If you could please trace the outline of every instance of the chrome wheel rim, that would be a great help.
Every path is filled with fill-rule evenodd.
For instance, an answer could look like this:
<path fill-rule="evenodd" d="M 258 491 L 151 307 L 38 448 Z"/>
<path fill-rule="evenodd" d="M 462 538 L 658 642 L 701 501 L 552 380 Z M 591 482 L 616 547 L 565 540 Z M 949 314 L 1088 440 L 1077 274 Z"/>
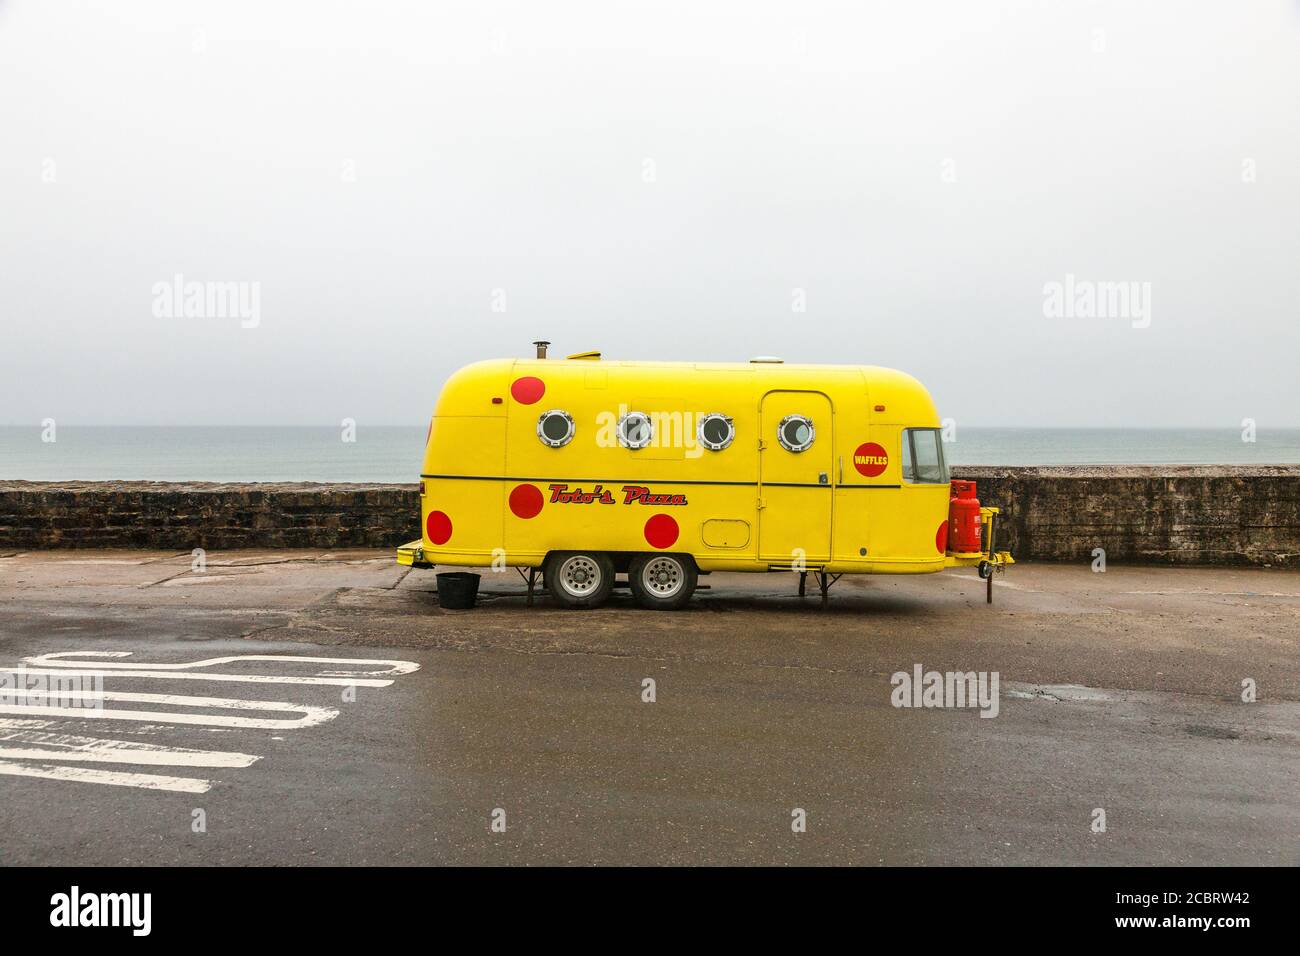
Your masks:
<path fill-rule="evenodd" d="M 576 555 L 566 559 L 561 565 L 559 571 L 559 583 L 566 593 L 576 598 L 586 597 L 597 591 L 601 584 L 601 571 L 599 565 L 587 555 Z"/>
<path fill-rule="evenodd" d="M 656 557 L 646 563 L 641 572 L 641 583 L 647 592 L 659 598 L 671 598 L 678 594 L 684 586 L 684 571 L 679 561 L 666 557 Z"/>

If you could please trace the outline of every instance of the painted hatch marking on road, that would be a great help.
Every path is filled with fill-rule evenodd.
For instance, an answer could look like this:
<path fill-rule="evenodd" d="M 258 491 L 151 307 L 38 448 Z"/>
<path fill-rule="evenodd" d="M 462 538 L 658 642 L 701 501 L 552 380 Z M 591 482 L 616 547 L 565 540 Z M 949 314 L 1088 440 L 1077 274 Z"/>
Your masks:
<path fill-rule="evenodd" d="M 373 678 L 322 677 L 318 676 L 296 677 L 277 675 L 255 675 L 212 673 L 208 672 L 124 670 L 108 665 L 101 667 L 88 662 L 77 669 L 78 665 L 60 665 L 59 669 L 33 668 L 24 668 L 23 673 L 30 675 L 73 677 L 154 678 L 173 680 L 198 680 L 216 682 L 265 683 L 386 688 L 392 684 L 393 680 Z"/>
<path fill-rule="evenodd" d="M 160 765 L 220 768 L 246 767 L 258 760 L 259 756 L 234 752 L 214 751 L 56 733 L 45 733 L 29 730 L 0 731 L 0 759 L 60 760 L 147 765 Z"/>
<path fill-rule="evenodd" d="M 0 718 L 0 729 L 16 729 L 20 728 L 35 729 L 44 729 L 56 726 L 58 721 L 38 719 L 12 718 Z"/>
<path fill-rule="evenodd" d="M 137 788 L 201 794 L 211 789 L 211 782 L 203 779 L 94 769 L 79 767 L 16 763 L 0 760 L 0 774 L 4 775 L 133 787 Z"/>
<path fill-rule="evenodd" d="M 34 704 L 0 704 L 0 724 L 0 775 L 188 793 L 206 793 L 213 783 L 207 779 L 70 765 L 78 762 L 186 768 L 246 768 L 262 758 L 258 755 L 231 751 L 215 751 L 59 733 L 61 725 L 88 720 L 147 722 L 150 729 L 168 730 L 167 725 L 190 725 L 226 730 L 292 730 L 328 723 L 341 713 L 336 709 L 291 702 L 141 693 L 60 691 L 67 700 L 97 700 L 160 705 L 156 710 L 66 708 Z M 411 661 L 278 655 L 240 655 L 180 663 L 124 662 L 133 652 L 109 651 L 68 651 L 23 658 L 23 673 L 39 676 L 141 680 L 202 680 L 224 682 L 383 688 L 395 682 L 382 675 L 403 675 L 419 670 L 420 664 Z M 311 675 L 215 673 L 203 668 L 243 662 L 331 665 Z M 188 708 L 300 715 L 290 718 L 192 712 Z"/>
<path fill-rule="evenodd" d="M 98 719 L 141 721 L 220 727 L 237 727 L 263 729 L 293 729 L 318 725 L 338 716 L 339 711 L 331 708 L 275 701 L 255 701 L 227 698 L 195 697 L 171 694 L 68 691 L 60 691 L 59 695 L 70 701 L 98 700 L 133 703 L 151 703 L 181 707 L 280 712 L 298 712 L 303 715 L 295 719 L 263 718 L 156 710 L 99 709 L 79 708 L 74 712 L 77 720 Z M 69 717 L 73 712 L 67 707 L 32 704 L 0 704 L 0 714 Z"/>
<path fill-rule="evenodd" d="M 335 658 L 286 655 L 241 655 L 213 658 L 187 663 L 151 663 L 127 662 L 119 659 L 132 656 L 133 652 L 117 651 L 67 651 L 25 658 L 23 663 L 59 667 L 83 667 L 91 664 L 116 670 L 138 669 L 177 671 L 196 669 L 242 661 L 262 661 L 368 665 L 384 665 L 382 670 L 357 671 L 321 670 L 316 676 L 347 677 L 368 677 L 409 674 L 419 669 L 419 663 L 398 660 Z M 95 657 L 96 661 L 67 661 L 72 657 Z"/>

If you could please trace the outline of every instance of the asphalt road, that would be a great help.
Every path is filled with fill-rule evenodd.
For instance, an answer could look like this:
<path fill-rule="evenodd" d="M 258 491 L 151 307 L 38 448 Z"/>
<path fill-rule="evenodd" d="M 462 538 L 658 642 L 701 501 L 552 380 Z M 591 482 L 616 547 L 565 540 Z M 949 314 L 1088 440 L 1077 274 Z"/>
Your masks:
<path fill-rule="evenodd" d="M 686 612 L 639 612 L 623 590 L 607 608 L 582 613 L 525 604 L 514 573 L 484 575 L 482 606 L 463 613 L 438 608 L 432 572 L 405 572 L 381 552 L 210 553 L 205 572 L 191 571 L 190 556 L 139 552 L 43 552 L 0 556 L 0 670 L 48 654 L 70 655 L 24 666 L 64 674 L 103 668 L 104 711 L 35 712 L 28 700 L 0 708 L 0 862 L 7 864 L 391 864 L 395 863 L 1300 864 L 1300 576 L 1293 572 L 1180 570 L 1018 565 L 1000 580 L 992 608 L 971 570 L 916 578 L 844 578 L 833 588 L 829 610 L 796 596 L 794 575 L 713 575 Z M 985 720 L 976 708 L 894 708 L 891 674 L 924 670 L 998 673 L 998 716 Z M 1244 679 L 1256 682 L 1258 701 L 1241 701 Z M 794 810 L 805 811 L 805 832 L 793 832 Z M 646 678 L 654 679 L 655 701 L 643 701 Z M 259 655 L 340 661 L 269 660 Z"/>

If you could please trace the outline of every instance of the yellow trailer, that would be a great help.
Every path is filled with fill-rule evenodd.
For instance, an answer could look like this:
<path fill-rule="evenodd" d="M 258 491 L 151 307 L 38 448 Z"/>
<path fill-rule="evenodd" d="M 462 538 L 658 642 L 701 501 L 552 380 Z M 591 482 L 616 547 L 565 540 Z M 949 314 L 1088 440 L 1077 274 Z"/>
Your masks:
<path fill-rule="evenodd" d="M 398 562 L 417 567 L 446 565 L 526 568 L 530 598 L 538 570 L 551 596 L 564 607 L 593 607 L 605 601 L 621 572 L 641 606 L 674 610 L 688 601 L 700 575 L 716 571 L 790 571 L 814 575 L 823 594 L 842 573 L 920 574 L 959 564 L 978 565 L 983 578 L 1011 562 L 1009 554 L 992 551 L 994 509 L 981 510 L 986 527 L 982 550 L 962 553 L 947 550 L 950 491 L 938 416 L 929 394 L 917 380 L 897 370 L 866 366 L 795 365 L 768 358 L 744 363 L 608 362 L 594 352 L 547 360 L 542 342 L 535 360 L 489 360 L 462 368 L 445 384 L 432 415 L 420 481 L 422 538 L 398 549 Z"/>

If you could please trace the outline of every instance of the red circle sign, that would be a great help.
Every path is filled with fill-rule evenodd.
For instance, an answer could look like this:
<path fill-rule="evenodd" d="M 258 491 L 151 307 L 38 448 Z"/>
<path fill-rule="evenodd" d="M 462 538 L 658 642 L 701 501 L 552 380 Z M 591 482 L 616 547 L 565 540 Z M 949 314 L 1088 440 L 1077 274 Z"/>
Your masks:
<path fill-rule="evenodd" d="M 877 443 L 867 442 L 858 446 L 853 455 L 853 464 L 857 471 L 865 477 L 877 477 L 885 471 L 888 465 L 888 456 L 885 449 Z"/>

